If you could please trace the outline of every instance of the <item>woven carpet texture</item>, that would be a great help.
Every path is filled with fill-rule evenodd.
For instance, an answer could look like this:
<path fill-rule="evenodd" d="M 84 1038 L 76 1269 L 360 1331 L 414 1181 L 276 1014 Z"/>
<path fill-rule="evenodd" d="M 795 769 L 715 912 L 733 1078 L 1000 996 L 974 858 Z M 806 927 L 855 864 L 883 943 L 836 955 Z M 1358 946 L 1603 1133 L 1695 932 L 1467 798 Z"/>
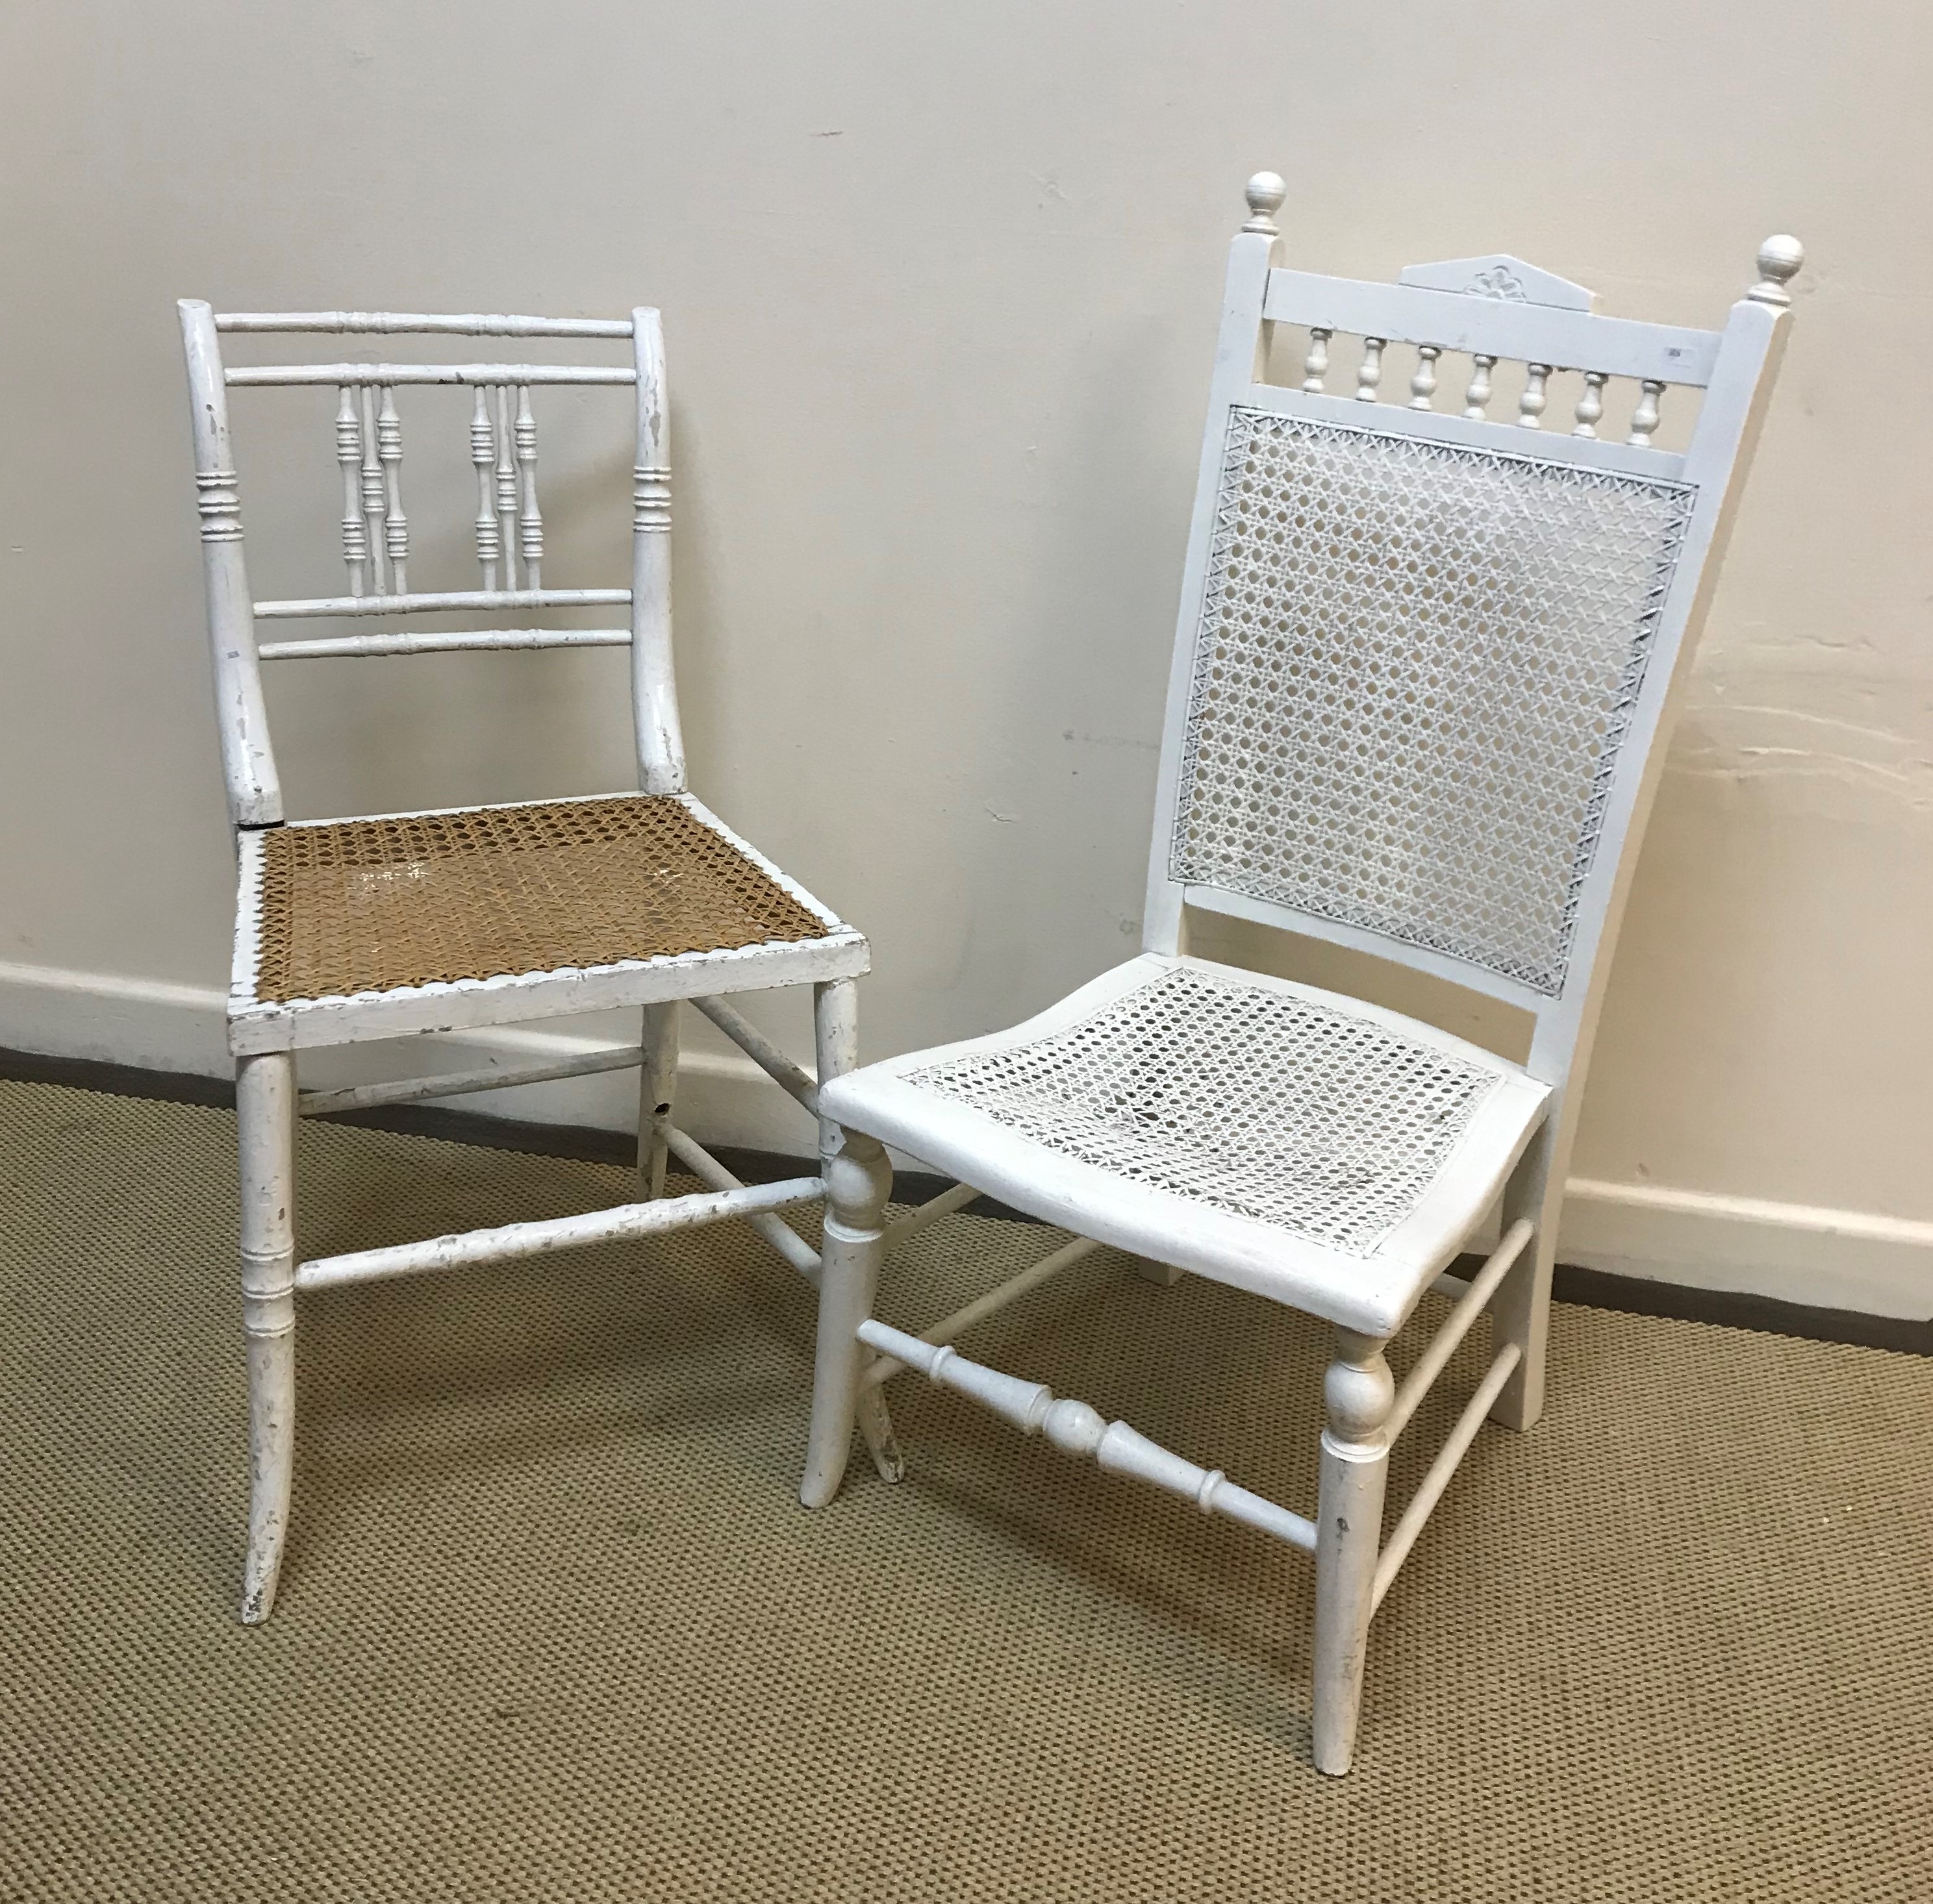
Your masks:
<path fill-rule="evenodd" d="M 0 1086 L 0 1899 L 1048 1900 L 1898 1900 L 1933 1899 L 1933 1362 L 1574 1307 L 1556 1312 L 1551 1409 L 1532 1435 L 1484 1431 L 1377 1619 L 1357 1770 L 1331 1782 L 1309 1759 L 1310 1564 L 1298 1554 L 1015 1435 L 957 1397 L 902 1380 L 891 1389 L 910 1470 L 893 1489 L 858 1456 L 841 1500 L 815 1515 L 794 1501 L 809 1392 L 811 1292 L 741 1227 L 301 1299 L 293 1530 L 273 1622 L 248 1631 L 234 1615 L 247 1506 L 232 1117 L 221 1111 L 35 1084 Z M 1321 1332 L 1299 1318 L 1194 1278 L 1162 1290 L 1104 1251 L 987 1327 L 973 1346 L 1294 1506 L 1312 1509 Z M 621 1201 L 628 1182 L 614 1168 L 336 1125 L 299 1133 L 298 1230 L 307 1256 Z M 917 1326 L 1058 1241 L 1035 1226 L 956 1217 L 889 1266 L 882 1314 Z M 1399 1449 L 1393 1516 L 1475 1380 L 1481 1328 Z"/>

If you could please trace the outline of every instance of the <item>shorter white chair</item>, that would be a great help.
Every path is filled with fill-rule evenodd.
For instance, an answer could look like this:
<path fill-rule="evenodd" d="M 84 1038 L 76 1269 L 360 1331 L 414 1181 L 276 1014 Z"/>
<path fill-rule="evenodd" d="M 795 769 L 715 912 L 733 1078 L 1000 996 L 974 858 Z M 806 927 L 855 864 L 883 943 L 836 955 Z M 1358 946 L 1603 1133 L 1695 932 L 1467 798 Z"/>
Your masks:
<path fill-rule="evenodd" d="M 690 1000 L 808 1110 L 816 1110 L 816 1080 L 747 1023 L 726 994 L 813 984 L 819 1076 L 832 1077 L 856 1062 L 855 978 L 869 967 L 867 941 L 726 827 L 687 790 L 671 650 L 669 426 L 661 326 L 655 309 L 609 320 L 356 313 L 227 314 L 182 302 L 218 720 L 240 875 L 228 1027 L 240 1122 L 242 1299 L 248 1353 L 251 1500 L 241 1614 L 255 1623 L 272 1610 L 287 1529 L 293 1451 L 295 1294 L 743 1218 L 809 1281 L 818 1278 L 819 1255 L 779 1214 L 823 1197 L 819 1174 L 748 1188 L 672 1122 L 678 1001 Z M 639 792 L 317 822 L 287 822 L 260 678 L 263 663 L 585 647 L 628 647 Z M 638 1200 L 607 1209 L 305 1260 L 296 1257 L 293 1134 L 296 1117 L 473 1092 L 629 1067 L 641 1069 Z M 320 386 L 336 395 L 332 452 L 341 473 L 346 593 L 257 602 L 248 587 L 227 393 Z M 532 392 L 562 386 L 619 389 L 636 415 L 630 586 L 559 588 L 546 580 Z M 642 1008 L 640 1042 L 567 1060 L 298 1094 L 297 1051 L 620 1007 Z M 449 389 L 476 468 L 477 588 L 413 590 L 398 390 Z M 621 348 L 620 363 L 223 363 L 223 335 L 420 335 L 510 341 L 602 340 Z M 625 611 L 626 626 L 594 629 L 528 626 L 544 611 L 608 606 Z M 398 625 L 453 611 L 522 623 L 456 632 Z M 699 1194 L 663 1197 L 669 1155 L 707 1187 Z M 320 622 L 351 632 L 263 641 L 258 629 Z M 882 1405 L 867 1410 L 882 1469 L 897 1474 Z"/>
<path fill-rule="evenodd" d="M 1760 280 L 1718 333 L 1598 317 L 1585 290 L 1508 257 L 1409 268 L 1395 286 L 1332 280 L 1276 266 L 1279 179 L 1261 174 L 1233 251 L 1168 701 L 1142 954 L 1015 1029 L 859 1069 L 824 1086 L 820 1106 L 846 1134 L 831 1161 L 813 1425 L 802 1498 L 818 1506 L 837 1491 L 861 1402 L 908 1368 L 971 1398 L 1025 1431 L 1315 1555 L 1315 1759 L 1336 1774 L 1352 1761 L 1370 1618 L 1486 1417 L 1526 1429 L 1541 1412 L 1551 1269 L 1576 1108 L 1616 926 L 1738 473 L 1766 397 L 1799 247 L 1774 238 L 1759 253 Z M 1043 1386 L 966 1360 L 952 1344 L 970 1328 L 1103 1242 L 1293 1307 L 1334 1325 L 1315 1515 L 1291 1511 Z M 1187 957 L 1183 944 L 1195 908 L 1376 954 L 1520 1007 L 1536 1028 L 1524 1065 L 1356 999 Z M 1078 1239 L 915 1337 L 870 1317 L 880 1262 L 890 1248 L 982 1191 L 1076 1233 Z M 1385 1541 L 1381 1532 L 1389 1449 L 1481 1313 L 1493 1314 L 1493 1356 L 1442 1449 Z M 945 1169 L 961 1185 L 888 1228 L 881 1218 L 891 1180 L 882 1141 Z M 1382 1351 L 1432 1285 L 1457 1300 L 1399 1391 Z M 1699 408 L 1682 455 L 1654 444 L 1662 393 L 1674 386 Z M 1502 1198 L 1502 1241 L 1467 1284 L 1444 1274 Z M 1433 401 L 1445 353 L 1469 359 L 1466 395 L 1446 414 Z M 1553 434 L 1543 419 L 1563 366 L 1576 366 L 1573 428 Z M 1349 393 L 1327 389 L 1332 346 L 1342 334 L 1362 340 Z M 1406 403 L 1381 400 L 1385 352 L 1412 352 Z M 1623 441 L 1599 435 L 1614 380 L 1633 386 Z M 1523 365 L 1514 418 L 1491 416 L 1495 371 Z M 1285 388 L 1267 373 L 1291 342 L 1299 378 Z"/>

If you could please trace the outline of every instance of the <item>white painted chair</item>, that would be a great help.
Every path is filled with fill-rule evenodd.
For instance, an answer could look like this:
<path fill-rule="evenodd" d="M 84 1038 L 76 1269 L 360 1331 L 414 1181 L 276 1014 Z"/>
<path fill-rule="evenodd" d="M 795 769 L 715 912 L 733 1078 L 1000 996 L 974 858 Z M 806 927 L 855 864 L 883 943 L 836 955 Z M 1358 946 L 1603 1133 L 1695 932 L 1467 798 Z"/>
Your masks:
<path fill-rule="evenodd" d="M 816 1081 L 744 1021 L 724 995 L 790 984 L 814 984 L 819 1071 L 832 1076 L 855 1062 L 854 980 L 870 963 L 866 940 L 753 850 L 687 792 L 670 645 L 669 445 L 661 324 L 653 309 L 613 321 L 359 314 L 215 314 L 203 302 L 180 304 L 191 395 L 203 554 L 225 781 L 240 860 L 238 916 L 228 1029 L 236 1065 L 242 1172 L 242 1272 L 251 1398 L 251 1502 L 242 1618 L 255 1623 L 270 1614 L 283 1553 L 292 1477 L 294 1293 L 743 1217 L 811 1281 L 819 1256 L 777 1213 L 822 1198 L 820 1176 L 747 1188 L 670 1122 L 678 1056 L 676 1002 L 690 999 L 807 1108 L 816 1109 Z M 260 665 L 312 658 L 628 645 L 641 793 L 354 820 L 287 824 L 265 715 Z M 294 1247 L 292 1130 L 297 1116 L 461 1094 L 631 1066 L 641 1067 L 638 1201 L 597 1212 L 299 1263 Z M 230 389 L 320 386 L 338 392 L 334 451 L 342 473 L 347 596 L 255 602 L 245 577 L 239 492 L 227 410 Z M 630 587 L 547 587 L 532 392 L 558 385 L 634 387 L 636 425 Z M 473 1071 L 341 1091 L 298 1093 L 297 1050 L 620 1007 L 642 1008 L 642 1044 L 563 1063 Z M 479 589 L 412 593 L 398 391 L 426 383 L 470 388 Z M 622 365 L 323 363 L 224 368 L 222 333 L 434 334 L 516 340 L 605 338 L 624 347 Z M 468 633 L 399 631 L 391 620 L 434 610 L 528 619 L 530 611 L 603 605 L 629 608 L 627 627 L 597 630 L 495 626 Z M 383 630 L 292 641 L 258 639 L 258 626 L 319 619 Z M 708 1188 L 700 1194 L 662 1197 L 668 1152 Z"/>
<path fill-rule="evenodd" d="M 1405 269 L 1395 286 L 1339 281 L 1276 267 L 1280 179 L 1259 175 L 1233 248 L 1169 693 L 1141 955 L 1013 1030 L 865 1067 L 825 1084 L 821 1110 L 847 1134 L 831 1158 L 806 1503 L 825 1503 L 838 1488 L 861 1399 L 908 1368 L 972 1398 L 1021 1428 L 1315 1554 L 1315 1758 L 1330 1773 L 1351 1763 L 1370 1618 L 1485 1417 L 1527 1429 L 1541 1413 L 1553 1254 L 1580 1089 L 1619 915 L 1734 493 L 1769 386 L 1799 245 L 1775 237 L 1758 254 L 1760 278 L 1718 332 L 1596 317 L 1589 292 L 1508 257 Z M 1289 1511 L 1045 1388 L 965 1360 L 955 1338 L 1102 1242 L 1296 1308 L 1334 1325 L 1315 1517 Z M 1361 1001 L 1186 956 L 1188 910 L 1197 908 L 1380 956 L 1521 1008 L 1535 1026 L 1524 1065 Z M 982 1191 L 1080 1238 L 915 1338 L 870 1319 L 879 1263 L 892 1246 Z M 1457 1344 L 1484 1310 L 1493 1316 L 1494 1358 L 1413 1500 L 1381 1538 L 1387 1453 Z M 942 1168 L 962 1185 L 882 1230 L 890 1173 L 882 1141 Z M 1443 1285 L 1456 1303 L 1399 1391 L 1382 1353 L 1426 1290 Z M 1502 1200 L 1502 1242 L 1467 1284 L 1444 1275 Z M 1682 455 L 1653 443 L 1665 391 L 1697 410 Z M 1514 417 L 1491 415 L 1493 374 L 1505 362 L 1526 366 Z M 1344 335 L 1361 340 L 1351 392 L 1329 387 L 1330 353 Z M 1570 431 L 1547 427 L 1552 380 L 1578 371 Z M 1384 353 L 1394 344 L 1413 353 L 1408 392 L 1383 399 Z M 1470 362 L 1464 401 L 1435 406 L 1446 353 Z M 1616 380 L 1632 398 L 1622 442 L 1598 434 Z M 1271 348 L 1298 359 L 1299 388 L 1267 380 Z"/>

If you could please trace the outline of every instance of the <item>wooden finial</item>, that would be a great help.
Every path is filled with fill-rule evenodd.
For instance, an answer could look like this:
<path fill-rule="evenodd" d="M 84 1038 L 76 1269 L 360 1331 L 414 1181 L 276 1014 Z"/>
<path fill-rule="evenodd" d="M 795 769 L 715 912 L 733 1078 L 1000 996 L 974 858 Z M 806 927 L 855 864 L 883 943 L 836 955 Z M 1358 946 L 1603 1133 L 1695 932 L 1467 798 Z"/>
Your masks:
<path fill-rule="evenodd" d="M 1279 209 L 1286 196 L 1285 181 L 1278 174 L 1264 171 L 1255 174 L 1246 182 L 1246 197 L 1251 215 L 1242 228 L 1243 232 L 1273 238 L 1280 234 L 1272 215 Z"/>
<path fill-rule="evenodd" d="M 1761 278 L 1747 294 L 1751 299 L 1776 306 L 1787 306 L 1792 302 L 1787 286 L 1802 266 L 1804 260 L 1803 247 L 1799 240 L 1789 234 L 1778 234 L 1767 238 L 1759 248 L 1755 261 Z"/>

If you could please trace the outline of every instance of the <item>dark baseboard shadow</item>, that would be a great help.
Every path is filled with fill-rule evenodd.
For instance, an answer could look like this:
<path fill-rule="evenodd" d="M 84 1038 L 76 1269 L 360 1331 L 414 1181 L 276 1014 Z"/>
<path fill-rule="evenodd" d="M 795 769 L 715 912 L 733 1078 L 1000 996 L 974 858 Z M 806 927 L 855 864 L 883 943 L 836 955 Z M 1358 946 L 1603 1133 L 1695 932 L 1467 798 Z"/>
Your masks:
<path fill-rule="evenodd" d="M 1933 1319 L 1917 1321 L 1798 1304 L 1748 1293 L 1715 1291 L 1559 1264 L 1553 1292 L 1559 1301 L 1609 1311 L 1739 1328 L 1795 1338 L 1933 1356 Z M 634 1158 L 633 1140 L 599 1128 L 514 1121 L 430 1104 L 344 1113 L 320 1120 L 528 1153 L 630 1167 Z M 61 1085 L 148 1099 L 233 1108 L 233 1082 L 192 1074 L 0 1049 L 0 1079 Z M 721 1146 L 714 1154 L 744 1182 L 767 1182 L 794 1176 L 813 1165 L 795 1156 Z M 940 1193 L 951 1180 L 930 1173 L 902 1172 L 895 1178 L 895 1199 L 916 1204 Z M 1024 1213 L 984 1197 L 966 1207 L 971 1214 L 1011 1221 L 1035 1221 Z M 1466 1258 L 1456 1266 L 1466 1272 L 1479 1259 Z"/>

